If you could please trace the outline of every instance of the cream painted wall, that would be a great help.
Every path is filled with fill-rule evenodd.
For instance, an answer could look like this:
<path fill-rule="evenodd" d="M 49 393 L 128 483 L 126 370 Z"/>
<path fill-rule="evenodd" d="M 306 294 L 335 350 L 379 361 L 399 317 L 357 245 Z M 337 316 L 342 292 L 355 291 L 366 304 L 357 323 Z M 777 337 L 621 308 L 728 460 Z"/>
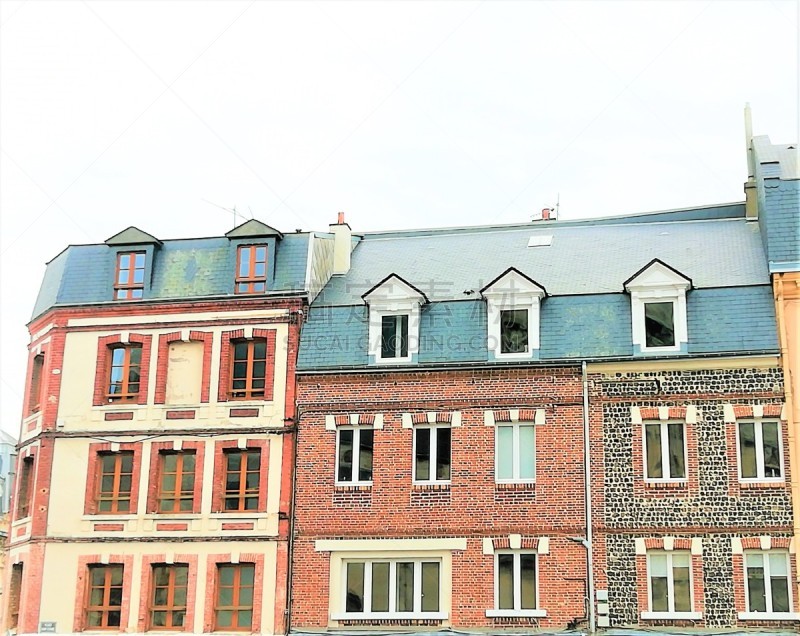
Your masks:
<path fill-rule="evenodd" d="M 204 347 L 203 342 L 173 342 L 168 349 L 168 368 L 166 384 L 166 405 L 190 405 L 199 403 L 201 398 L 202 371 Z"/>

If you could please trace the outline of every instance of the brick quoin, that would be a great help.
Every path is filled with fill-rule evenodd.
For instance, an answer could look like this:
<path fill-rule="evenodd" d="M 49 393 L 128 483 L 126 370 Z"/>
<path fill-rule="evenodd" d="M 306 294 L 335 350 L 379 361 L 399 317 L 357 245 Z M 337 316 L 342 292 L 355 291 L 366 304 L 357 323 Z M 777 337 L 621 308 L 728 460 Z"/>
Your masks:
<path fill-rule="evenodd" d="M 316 539 L 467 537 L 467 550 L 452 552 L 452 604 L 449 623 L 453 628 L 534 628 L 561 629 L 584 613 L 586 549 L 568 538 L 584 534 L 583 433 L 581 376 L 578 368 L 553 368 L 324 375 L 299 375 L 297 385 L 298 426 L 292 620 L 294 629 L 328 627 L 329 553 L 314 551 Z M 485 611 L 494 608 L 494 555 L 483 555 L 483 537 L 506 537 L 519 533 L 532 544 L 536 537 L 550 537 L 550 553 L 539 555 L 539 605 L 548 612 L 546 619 L 488 619 Z M 545 424 L 536 426 L 536 482 L 508 488 L 495 484 L 495 427 L 485 425 L 484 410 L 545 410 Z M 412 486 L 412 430 L 402 427 L 402 413 L 461 412 L 461 426 L 452 428 L 451 486 Z M 340 416 L 353 413 L 382 414 L 383 429 L 374 431 L 373 482 L 371 487 L 335 487 L 336 431 L 326 430 L 325 415 Z M 436 416 L 437 421 L 446 421 L 449 416 Z"/>

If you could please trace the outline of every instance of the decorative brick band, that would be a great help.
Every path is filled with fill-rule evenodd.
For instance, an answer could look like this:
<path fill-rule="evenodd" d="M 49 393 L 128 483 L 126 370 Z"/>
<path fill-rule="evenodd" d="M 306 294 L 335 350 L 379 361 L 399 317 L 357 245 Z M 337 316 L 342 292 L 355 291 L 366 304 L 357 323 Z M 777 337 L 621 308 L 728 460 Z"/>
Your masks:
<path fill-rule="evenodd" d="M 92 526 L 94 531 L 124 531 L 124 523 L 96 523 Z"/>
<path fill-rule="evenodd" d="M 648 407 L 643 408 L 635 407 L 631 407 L 631 415 L 633 423 L 639 424 L 644 421 L 667 420 L 682 420 L 690 424 L 697 424 L 698 413 L 696 407 L 691 405 L 675 407 L 676 406 Z"/>
<path fill-rule="evenodd" d="M 172 410 L 166 412 L 166 419 L 170 420 L 195 419 L 196 414 L 195 410 Z"/>
<path fill-rule="evenodd" d="M 431 411 L 426 412 L 403 413 L 401 417 L 403 428 L 412 428 L 416 425 L 434 424 L 448 424 L 452 427 L 461 427 L 461 411 Z"/>
<path fill-rule="evenodd" d="M 157 523 L 155 527 L 156 531 L 184 531 L 188 530 L 188 523 Z"/>
<path fill-rule="evenodd" d="M 122 421 L 133 420 L 134 416 L 133 412 L 128 411 L 126 412 L 108 412 L 104 414 L 104 421 Z"/>
<path fill-rule="evenodd" d="M 697 537 L 693 538 L 680 538 L 668 536 L 659 537 L 635 538 L 635 551 L 637 555 L 645 555 L 648 550 L 657 550 L 672 551 L 676 550 L 683 551 L 690 551 L 694 555 L 698 555 L 702 554 L 702 539 Z"/>
<path fill-rule="evenodd" d="M 737 419 L 756 419 L 764 417 L 786 419 L 786 416 L 783 411 L 784 405 L 780 404 L 752 405 L 734 405 L 729 403 L 723 405 L 724 419 L 725 423 L 735 423 Z"/>
<path fill-rule="evenodd" d="M 384 418 L 383 414 L 377 413 L 352 413 L 350 414 L 331 414 L 325 416 L 325 426 L 326 430 L 335 430 L 340 426 L 368 426 L 379 430 L 383 429 Z"/>
<path fill-rule="evenodd" d="M 549 554 L 549 537 L 525 537 L 518 534 L 511 534 L 505 537 L 489 538 L 484 538 L 483 543 L 483 550 L 484 554 L 492 554 L 497 550 L 506 550 L 510 549 L 514 550 L 521 549 L 533 551 L 542 554 Z"/>
<path fill-rule="evenodd" d="M 244 417 L 259 417 L 259 408 L 232 408 L 229 412 L 229 417 L 233 418 Z"/>
<path fill-rule="evenodd" d="M 523 409 L 514 409 L 488 410 L 484 412 L 484 423 L 488 426 L 492 426 L 496 423 L 513 422 L 532 422 L 538 425 L 543 425 L 545 422 L 545 409 L 521 408 Z"/>
<path fill-rule="evenodd" d="M 242 530 L 254 530 L 254 523 L 250 522 L 251 523 L 222 523 L 222 530 L 229 530 L 233 531 Z"/>

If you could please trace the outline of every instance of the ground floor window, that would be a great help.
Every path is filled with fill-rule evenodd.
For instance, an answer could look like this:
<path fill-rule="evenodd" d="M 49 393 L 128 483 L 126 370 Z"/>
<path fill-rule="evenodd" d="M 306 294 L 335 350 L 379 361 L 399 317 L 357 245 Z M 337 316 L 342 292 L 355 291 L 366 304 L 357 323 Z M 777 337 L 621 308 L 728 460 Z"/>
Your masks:
<path fill-rule="evenodd" d="M 343 601 L 344 613 L 355 617 L 368 615 L 403 616 L 423 615 L 440 612 L 441 564 L 440 560 L 399 559 L 397 560 L 353 560 L 344 563 L 345 595 Z"/>
<path fill-rule="evenodd" d="M 745 563 L 747 612 L 773 613 L 787 613 L 791 611 L 791 602 L 789 578 L 789 554 L 785 551 L 770 551 L 768 552 L 746 552 L 744 556 Z"/>

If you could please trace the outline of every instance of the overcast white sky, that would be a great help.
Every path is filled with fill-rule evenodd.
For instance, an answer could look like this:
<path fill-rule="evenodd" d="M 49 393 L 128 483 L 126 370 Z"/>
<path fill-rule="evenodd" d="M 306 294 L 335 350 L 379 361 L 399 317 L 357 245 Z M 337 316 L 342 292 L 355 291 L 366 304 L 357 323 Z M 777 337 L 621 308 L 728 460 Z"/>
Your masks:
<path fill-rule="evenodd" d="M 29 319 L 46 262 L 68 244 L 98 243 L 131 224 L 162 238 L 221 235 L 233 226 L 233 216 L 203 200 L 254 215 L 281 230 L 324 229 L 342 209 L 354 230 L 523 222 L 560 196 L 562 218 L 581 218 L 741 200 L 746 172 L 742 110 L 748 100 L 753 108 L 755 132 L 780 142 L 798 141 L 798 3 L 794 0 L 655 2 L 120 2 L 24 2 L 0 1 L 0 377 L 0 427 L 16 435 L 19 428 Z"/>

